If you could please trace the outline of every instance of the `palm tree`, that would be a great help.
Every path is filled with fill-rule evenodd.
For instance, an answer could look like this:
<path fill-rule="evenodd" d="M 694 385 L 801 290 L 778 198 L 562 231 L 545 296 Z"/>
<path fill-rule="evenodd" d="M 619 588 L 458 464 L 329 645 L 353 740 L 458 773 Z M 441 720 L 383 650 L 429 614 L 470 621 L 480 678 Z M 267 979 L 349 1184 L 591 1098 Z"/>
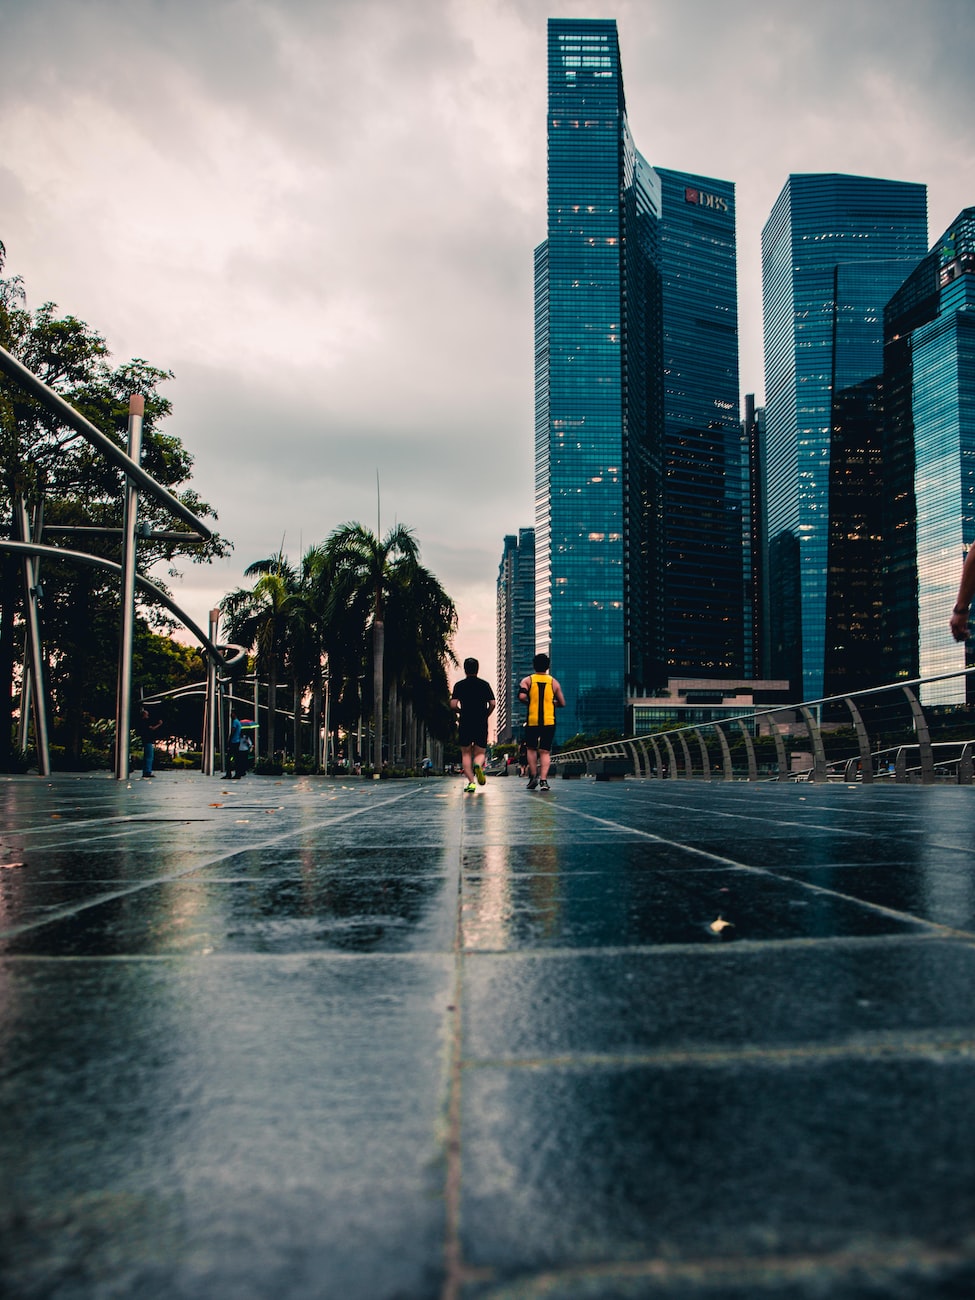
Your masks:
<path fill-rule="evenodd" d="M 259 575 L 252 589 L 238 588 L 226 595 L 220 605 L 230 639 L 241 645 L 257 648 L 257 671 L 264 671 L 268 684 L 268 723 L 265 755 L 272 761 L 276 747 L 276 716 L 278 675 L 282 664 L 282 655 L 289 623 L 294 613 L 294 597 L 298 584 L 297 574 L 280 552 L 277 556 L 251 564 L 245 571 L 245 576 Z"/>
<path fill-rule="evenodd" d="M 454 718 L 448 702 L 449 690 L 446 675 L 447 663 L 457 663 L 450 644 L 457 630 L 457 613 L 454 604 L 433 574 L 422 565 L 414 565 L 408 573 L 395 563 L 392 572 L 393 581 L 387 603 L 386 644 L 392 715 L 392 691 L 401 686 L 406 705 L 414 719 L 419 717 L 437 740 L 447 740 L 453 732 Z M 409 765 L 415 765 L 418 755 L 411 751 Z"/>
<path fill-rule="evenodd" d="M 374 728 L 373 767 L 377 774 L 382 768 L 382 736 L 385 624 L 386 602 L 393 584 L 416 571 L 418 563 L 418 546 L 413 532 L 402 525 L 395 526 L 382 539 L 358 523 L 352 522 L 341 526 L 332 533 L 324 547 L 325 553 L 333 567 L 334 583 L 329 604 L 329 613 L 342 610 L 367 609 L 373 649 L 373 706 Z"/>

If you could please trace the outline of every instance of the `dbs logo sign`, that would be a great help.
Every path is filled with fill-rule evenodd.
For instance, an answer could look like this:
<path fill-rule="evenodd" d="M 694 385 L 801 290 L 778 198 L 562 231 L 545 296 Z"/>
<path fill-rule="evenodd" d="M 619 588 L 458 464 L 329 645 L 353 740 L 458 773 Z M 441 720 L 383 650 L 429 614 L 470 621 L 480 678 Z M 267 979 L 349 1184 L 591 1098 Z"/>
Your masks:
<path fill-rule="evenodd" d="M 685 187 L 684 196 L 687 203 L 720 212 L 729 212 L 727 199 L 721 196 L 707 193 L 693 187 Z"/>

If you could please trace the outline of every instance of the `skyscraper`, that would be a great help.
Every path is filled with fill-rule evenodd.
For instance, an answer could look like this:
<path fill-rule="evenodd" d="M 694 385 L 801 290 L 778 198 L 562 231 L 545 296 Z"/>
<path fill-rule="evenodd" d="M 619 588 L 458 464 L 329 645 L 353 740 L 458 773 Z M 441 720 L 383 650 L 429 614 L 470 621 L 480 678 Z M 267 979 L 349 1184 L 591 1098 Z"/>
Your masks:
<path fill-rule="evenodd" d="M 769 678 L 767 559 L 766 513 L 765 506 L 767 487 L 766 478 L 765 409 L 755 405 L 754 394 L 746 394 L 742 425 L 742 454 L 746 469 L 747 490 L 743 529 L 745 615 L 744 620 L 744 647 L 745 677 Z"/>
<path fill-rule="evenodd" d="M 729 182 L 655 167 L 661 185 L 659 250 L 662 288 L 662 357 L 664 424 L 663 561 L 665 659 L 669 677 L 740 678 L 744 670 L 743 514 L 745 482 L 739 413 L 738 320 L 734 185 Z"/>
<path fill-rule="evenodd" d="M 877 578 L 881 529 L 879 483 L 882 428 L 883 308 L 926 250 L 926 188 L 919 184 L 832 174 L 790 176 L 773 209 L 762 235 L 765 350 L 771 672 L 808 698 L 869 684 L 878 672 L 883 595 Z"/>
<path fill-rule="evenodd" d="M 523 712 L 519 707 L 517 690 L 519 682 L 530 672 L 535 651 L 534 529 L 522 528 L 518 534 L 505 536 L 497 584 L 497 698 L 496 736 L 499 743 L 512 742 Z"/>
<path fill-rule="evenodd" d="M 742 488 L 737 403 L 737 331 L 733 187 L 724 182 L 653 169 L 635 149 L 627 120 L 615 21 L 552 19 L 548 26 L 548 237 L 535 253 L 536 459 L 536 613 L 538 649 L 549 649 L 568 704 L 560 735 L 622 727 L 625 698 L 664 685 L 669 671 L 740 674 L 742 605 L 740 493 Z M 715 601 L 717 620 L 704 612 Z"/>
<path fill-rule="evenodd" d="M 892 298 L 885 311 L 885 465 L 888 475 L 886 526 L 890 556 L 885 602 L 888 614 L 885 643 L 889 676 L 933 676 L 958 670 L 973 659 L 971 646 L 957 645 L 947 634 L 946 620 L 953 603 L 964 554 L 975 541 L 975 207 L 964 210 Z M 924 703 L 966 703 L 966 682 L 956 679 L 924 687 Z M 975 684 L 967 682 L 970 703 Z"/>

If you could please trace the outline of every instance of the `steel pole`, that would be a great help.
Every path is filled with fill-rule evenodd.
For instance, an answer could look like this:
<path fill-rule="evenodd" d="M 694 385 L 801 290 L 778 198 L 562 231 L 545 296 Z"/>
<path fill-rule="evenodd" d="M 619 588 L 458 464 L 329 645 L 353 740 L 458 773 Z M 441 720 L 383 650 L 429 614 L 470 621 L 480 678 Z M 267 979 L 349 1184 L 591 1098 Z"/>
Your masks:
<path fill-rule="evenodd" d="M 116 758 L 115 775 L 117 780 L 128 780 L 130 773 L 130 751 L 132 664 L 134 637 L 136 554 L 136 531 L 139 495 L 135 478 L 126 477 L 120 593 L 120 621 L 116 708 Z M 128 457 L 135 464 L 140 465 L 145 401 L 143 395 L 131 394 L 129 401 L 128 428 Z"/>
<path fill-rule="evenodd" d="M 106 459 L 142 486 L 144 492 L 179 518 L 200 537 L 208 541 L 212 536 L 211 530 L 188 509 L 179 499 L 158 483 L 111 440 L 7 351 L 0 346 L 0 369 L 54 413 L 104 455 Z"/>
<path fill-rule="evenodd" d="M 38 608 L 38 585 L 39 561 L 35 556 L 25 555 L 23 566 L 27 623 L 26 631 L 30 658 L 31 693 L 32 697 L 35 741 L 39 776 L 47 776 L 50 772 L 50 764 L 46 706 L 44 698 L 44 680 Z M 21 534 L 25 541 L 31 541 L 31 530 L 25 501 L 21 496 L 18 500 L 19 524 Z"/>
<path fill-rule="evenodd" d="M 203 751 L 201 759 L 201 768 L 204 775 L 214 775 L 214 763 L 217 699 L 217 666 L 214 658 L 208 658 L 207 669 L 207 688 L 205 718 L 205 734 L 203 740 Z M 214 608 L 209 611 L 209 636 L 212 644 L 216 644 L 220 612 L 219 608 Z"/>

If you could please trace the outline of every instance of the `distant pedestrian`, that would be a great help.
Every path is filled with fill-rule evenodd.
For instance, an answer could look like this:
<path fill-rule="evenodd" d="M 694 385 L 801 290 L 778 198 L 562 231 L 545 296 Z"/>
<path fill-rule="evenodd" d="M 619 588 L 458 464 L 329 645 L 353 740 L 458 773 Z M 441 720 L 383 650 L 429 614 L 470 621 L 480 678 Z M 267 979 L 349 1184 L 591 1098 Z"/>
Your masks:
<path fill-rule="evenodd" d="M 519 688 L 519 700 L 527 706 L 525 737 L 529 775 L 527 789 L 549 791 L 548 774 L 555 731 L 555 708 L 565 706 L 565 699 L 560 683 L 549 673 L 550 661 L 548 654 L 540 653 L 533 658 L 533 672 L 521 681 Z"/>
<path fill-rule="evenodd" d="M 161 719 L 151 723 L 148 711 L 144 706 L 141 710 L 137 731 L 143 746 L 142 775 L 143 779 L 152 778 L 154 774 L 152 770 L 154 761 L 155 733 L 159 732 L 162 726 Z"/>
<path fill-rule="evenodd" d="M 227 745 L 227 756 L 226 771 L 224 775 L 225 779 L 232 779 L 240 774 L 239 764 L 242 730 L 241 722 L 235 711 L 232 709 Z"/>
<path fill-rule="evenodd" d="M 459 713 L 458 728 L 458 740 L 461 748 L 463 772 L 467 778 L 465 792 L 475 791 L 475 779 L 481 786 L 485 784 L 483 764 L 487 744 L 488 720 L 495 707 L 495 695 L 489 683 L 478 677 L 479 661 L 471 657 L 464 660 L 465 678 L 455 684 L 451 698 L 451 707 Z"/>
<path fill-rule="evenodd" d="M 235 780 L 247 774 L 248 769 L 253 750 L 253 742 L 249 731 L 243 729 L 236 762 Z"/>

